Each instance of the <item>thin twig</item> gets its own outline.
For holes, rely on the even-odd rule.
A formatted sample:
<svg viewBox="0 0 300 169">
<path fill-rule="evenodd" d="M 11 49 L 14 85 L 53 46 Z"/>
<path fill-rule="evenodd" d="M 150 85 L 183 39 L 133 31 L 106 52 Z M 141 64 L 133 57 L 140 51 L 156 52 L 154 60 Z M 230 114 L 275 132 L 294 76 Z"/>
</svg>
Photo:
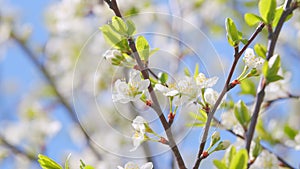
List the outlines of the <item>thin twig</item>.
<svg viewBox="0 0 300 169">
<path fill-rule="evenodd" d="M 153 89 L 152 85 L 149 85 L 148 90 L 153 103 L 152 104 L 151 106 L 155 111 L 157 113 L 166 133 L 169 143 L 169 145 L 173 152 L 176 158 L 176 160 L 180 169 L 186 169 L 184 162 L 172 134 L 169 124 L 164 116 L 156 95 Z M 144 78 L 145 79 L 149 79 L 149 76 L 148 69 L 143 63 L 137 51 L 134 40 L 132 38 L 128 38 L 129 47 L 130 47 L 133 53 L 135 59 L 137 63 Z M 105 1 L 114 12 L 116 16 L 122 18 L 122 16 L 117 4 L 116 0 L 105 0 Z"/>
<path fill-rule="evenodd" d="M 201 156 L 204 150 L 204 149 L 208 135 L 208 133 L 210 126 L 212 120 L 217 109 L 226 93 L 234 87 L 236 86 L 231 84 L 230 82 L 237 65 L 238 61 L 244 52 L 252 42 L 262 30 L 263 29 L 265 25 L 264 23 L 260 23 L 259 25 L 249 39 L 247 44 L 237 53 L 237 50 L 235 50 L 234 59 L 228 76 L 223 89 L 216 102 L 214 106 L 209 113 L 208 116 L 202 137 L 198 152 L 197 159 L 193 168 L 194 169 L 198 169 L 201 161 L 202 160 Z"/>
<path fill-rule="evenodd" d="M 35 161 L 35 163 L 37 159 L 34 154 L 31 154 L 22 150 L 10 143 L 2 136 L 0 136 L 0 144 L 2 144 L 10 149 L 13 153 L 18 154 L 20 154 L 25 157 L 32 161 Z"/>
<path fill-rule="evenodd" d="M 285 3 L 284 10 L 282 14 L 276 27 L 274 32 L 270 32 L 268 44 L 267 57 L 266 59 L 269 60 L 274 54 L 275 47 L 280 33 L 282 27 L 287 17 L 298 7 L 297 2 L 296 2 L 291 5 L 292 0 L 287 0 Z M 247 133 L 246 148 L 248 152 L 248 154 L 250 149 L 253 136 L 254 134 L 257 121 L 262 102 L 263 102 L 265 94 L 265 89 L 267 85 L 266 81 L 264 77 L 261 77 L 260 83 L 259 83 L 257 91 L 257 96 L 254 110 L 253 114 L 251 118 L 250 126 Z"/>
<path fill-rule="evenodd" d="M 87 132 L 85 130 L 81 125 L 77 117 L 76 113 L 71 106 L 67 101 L 62 95 L 59 91 L 57 86 L 54 80 L 51 76 L 47 69 L 41 64 L 39 63 L 38 58 L 30 48 L 18 37 L 14 34 L 11 35 L 11 36 L 17 43 L 21 48 L 27 55 L 29 59 L 36 67 L 45 78 L 47 80 L 49 84 L 52 88 L 54 92 L 57 97 L 58 101 L 62 104 L 67 111 L 72 120 L 78 125 L 86 140 L 88 145 L 96 157 L 100 160 L 102 159 L 101 155 L 97 150 L 92 144 L 92 140 L 89 136 Z"/>
</svg>

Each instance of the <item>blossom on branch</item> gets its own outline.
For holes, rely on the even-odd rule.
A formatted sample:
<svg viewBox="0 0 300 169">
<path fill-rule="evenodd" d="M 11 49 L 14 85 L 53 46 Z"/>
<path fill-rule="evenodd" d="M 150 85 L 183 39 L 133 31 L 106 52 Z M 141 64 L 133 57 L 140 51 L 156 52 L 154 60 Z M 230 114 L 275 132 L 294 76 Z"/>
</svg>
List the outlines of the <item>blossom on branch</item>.
<svg viewBox="0 0 300 169">
<path fill-rule="evenodd" d="M 126 163 L 124 167 L 118 166 L 118 169 L 153 169 L 153 164 L 152 162 L 148 162 L 140 167 L 139 166 L 138 164 L 131 162 L 127 162 L 129 163 Z"/>
<path fill-rule="evenodd" d="M 129 151 L 135 151 L 146 138 L 145 135 L 146 132 L 152 132 L 152 130 L 149 126 L 147 121 L 142 117 L 140 116 L 138 116 L 133 120 L 132 125 L 135 131 L 132 137 L 134 148 Z"/>
<path fill-rule="evenodd" d="M 112 98 L 114 102 L 129 103 L 127 102 L 133 101 L 137 101 L 141 96 L 147 89 L 150 84 L 150 82 L 148 79 L 144 80 L 142 80 L 140 76 L 140 72 L 136 70 L 132 70 L 130 73 L 130 78 L 128 83 L 125 82 L 118 79 L 115 83 L 115 93 L 113 93 Z"/>
<path fill-rule="evenodd" d="M 247 66 L 251 69 L 255 69 L 254 68 L 258 70 L 261 70 L 262 68 L 263 62 L 264 64 L 264 59 L 260 57 L 256 57 L 254 53 L 254 50 L 251 48 L 247 48 L 244 55 L 243 60 L 246 66 Z"/>
<path fill-rule="evenodd" d="M 218 79 L 219 78 L 215 76 L 211 78 L 207 78 L 203 73 L 199 73 L 195 78 L 196 82 L 196 84 L 202 88 L 208 88 L 212 87 L 217 83 Z"/>
</svg>

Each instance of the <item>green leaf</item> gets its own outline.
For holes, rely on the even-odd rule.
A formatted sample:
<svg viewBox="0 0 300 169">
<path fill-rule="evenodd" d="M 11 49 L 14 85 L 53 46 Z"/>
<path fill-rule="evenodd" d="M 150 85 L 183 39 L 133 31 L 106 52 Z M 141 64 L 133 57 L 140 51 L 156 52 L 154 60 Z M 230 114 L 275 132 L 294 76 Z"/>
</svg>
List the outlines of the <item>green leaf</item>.
<svg viewBox="0 0 300 169">
<path fill-rule="evenodd" d="M 69 154 L 65 162 L 65 169 L 70 169 L 69 164 L 69 160 L 71 156 L 71 154 Z"/>
<path fill-rule="evenodd" d="M 250 13 L 246 13 L 244 16 L 245 21 L 249 26 L 253 26 L 257 24 L 262 21 L 264 20 L 260 17 L 254 14 Z"/>
<path fill-rule="evenodd" d="M 260 0 L 259 3 L 259 11 L 262 18 L 265 22 L 265 23 L 270 24 L 271 24 L 275 16 L 276 8 L 276 0 Z"/>
<path fill-rule="evenodd" d="M 151 56 L 157 52 L 158 50 L 159 52 L 159 48 L 155 48 L 151 50 L 149 54 L 149 56 Z"/>
<path fill-rule="evenodd" d="M 87 165 L 83 168 L 86 169 L 94 169 L 94 167 L 89 165 Z"/>
<path fill-rule="evenodd" d="M 255 53 L 259 56 L 265 59 L 266 57 L 267 50 L 266 46 L 265 46 L 261 44 L 256 44 L 254 47 Z"/>
<path fill-rule="evenodd" d="M 122 40 L 122 39 L 121 35 L 117 34 L 111 27 L 110 25 L 105 25 L 99 28 L 101 30 L 106 41 L 108 43 L 113 46 L 114 46 Z"/>
<path fill-rule="evenodd" d="M 281 66 L 281 61 L 279 56 L 277 56 L 273 64 L 272 64 L 270 69 L 269 70 L 269 74 L 273 76 L 273 75 L 277 75 L 278 72 Z M 274 55 L 273 57 L 275 57 Z"/>
<path fill-rule="evenodd" d="M 213 164 L 219 169 L 227 169 L 226 164 L 225 164 L 221 161 L 217 160 L 213 160 Z"/>
<path fill-rule="evenodd" d="M 198 76 L 199 72 L 199 64 L 197 63 L 195 67 L 194 74 L 194 78 L 196 78 Z"/>
<path fill-rule="evenodd" d="M 127 34 L 127 29 L 128 29 L 126 24 L 123 20 L 122 18 L 115 16 L 112 18 L 112 25 L 113 27 L 118 33 L 123 34 Z"/>
<path fill-rule="evenodd" d="M 44 155 L 40 154 L 38 156 L 38 161 L 40 165 L 42 168 L 43 169 L 63 169 L 62 166 L 61 166 L 55 162 L 55 161 L 48 157 Z"/>
<path fill-rule="evenodd" d="M 284 132 L 290 139 L 294 140 L 296 136 L 296 135 L 300 132 L 296 130 L 289 126 L 289 124 L 286 124 L 284 127 Z"/>
<path fill-rule="evenodd" d="M 252 152 L 252 156 L 255 158 L 258 157 L 262 150 L 262 147 L 260 143 L 260 139 L 258 136 L 255 140 L 255 145 Z"/>
<path fill-rule="evenodd" d="M 236 150 L 237 149 L 233 146 L 232 145 L 230 151 L 225 154 L 227 155 L 225 155 L 228 160 L 229 164 L 228 162 L 228 166 L 229 166 L 233 158 L 235 158 Z M 225 161 L 226 161 L 225 157 L 224 160 Z"/>
<path fill-rule="evenodd" d="M 277 8 L 275 13 L 274 18 L 272 25 L 274 27 L 276 27 L 281 16 L 283 11 L 283 6 L 281 6 Z"/>
<path fill-rule="evenodd" d="M 189 72 L 188 68 L 184 68 L 184 74 L 189 77 L 191 76 L 190 71 Z"/>
<path fill-rule="evenodd" d="M 256 87 L 253 81 L 252 81 L 248 79 L 243 79 L 245 80 L 242 80 L 240 85 L 241 89 L 240 95 L 241 94 L 246 94 L 244 95 L 250 94 L 248 95 L 256 96 Z"/>
<path fill-rule="evenodd" d="M 234 47 L 238 45 L 239 41 L 239 34 L 235 24 L 231 18 L 226 18 L 225 25 L 226 25 L 227 37 L 230 44 L 231 45 L 235 46 Z"/>
<path fill-rule="evenodd" d="M 136 47 L 140 56 L 142 60 L 147 61 L 149 57 L 150 52 L 150 48 L 148 42 L 144 36 L 139 36 L 136 41 Z"/>
<path fill-rule="evenodd" d="M 128 36 L 131 36 L 135 34 L 136 33 L 136 29 L 135 25 L 132 20 L 127 20 L 126 23 L 128 30 L 127 28 L 127 32 Z"/>
<path fill-rule="evenodd" d="M 279 80 L 285 79 L 283 77 L 278 75 L 273 75 L 275 76 L 271 76 L 267 78 L 268 83 L 275 82 Z"/>
<path fill-rule="evenodd" d="M 262 72 L 265 78 L 266 77 L 268 76 L 269 68 L 268 61 L 265 61 L 262 68 Z"/>
<path fill-rule="evenodd" d="M 248 108 L 244 102 L 240 100 L 236 106 L 234 108 L 234 112 L 235 116 L 239 122 L 243 127 L 243 128 L 247 128 L 248 124 L 249 123 L 251 118 L 250 115 Z"/>
<path fill-rule="evenodd" d="M 206 124 L 207 116 L 206 112 L 202 110 L 200 110 L 198 114 L 193 112 L 190 112 L 189 115 L 190 115 L 192 119 L 196 120 L 196 122 L 195 123 L 191 123 L 187 125 L 189 126 L 202 127 Z"/>
<path fill-rule="evenodd" d="M 160 72 L 158 75 L 158 77 L 161 83 L 164 84 L 167 82 L 168 78 L 168 74 L 163 72 Z"/>
<path fill-rule="evenodd" d="M 247 151 L 246 149 L 243 149 L 241 150 L 235 155 L 230 164 L 229 169 L 247 169 L 248 160 L 248 156 Z"/>
</svg>

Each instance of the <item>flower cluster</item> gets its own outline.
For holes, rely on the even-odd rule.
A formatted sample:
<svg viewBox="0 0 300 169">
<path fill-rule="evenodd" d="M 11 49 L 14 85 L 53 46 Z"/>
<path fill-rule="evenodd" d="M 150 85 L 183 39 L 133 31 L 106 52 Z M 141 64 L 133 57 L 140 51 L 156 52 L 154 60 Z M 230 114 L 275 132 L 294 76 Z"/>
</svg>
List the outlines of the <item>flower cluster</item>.
<svg viewBox="0 0 300 169">
<path fill-rule="evenodd" d="M 129 82 L 127 83 L 118 79 L 115 83 L 115 93 L 113 93 L 112 98 L 114 102 L 118 102 L 118 101 L 122 103 L 127 103 L 131 101 L 135 101 L 139 100 L 141 96 L 147 89 L 150 84 L 150 82 L 148 79 L 144 80 L 141 79 L 140 72 L 136 70 L 132 70 L 130 73 Z"/>
<path fill-rule="evenodd" d="M 149 162 L 145 164 L 140 167 L 139 166 L 138 164 L 131 162 L 127 162 L 129 163 L 126 163 L 124 167 L 118 166 L 118 169 L 153 169 L 153 163 L 151 162 Z"/>
<path fill-rule="evenodd" d="M 215 103 L 217 99 L 219 94 L 214 90 L 210 87 L 213 87 L 216 83 L 218 79 L 218 77 L 207 78 L 203 73 L 199 73 L 197 76 L 191 77 L 186 77 L 183 79 L 178 81 L 177 85 L 175 84 L 169 84 L 168 87 L 165 86 L 161 84 L 156 84 L 154 89 L 160 92 L 167 97 L 169 97 L 173 99 L 175 105 L 178 106 L 191 102 L 199 102 L 200 104 L 200 98 L 202 95 L 202 100 L 201 104 L 205 106 L 205 105 L 209 104 L 207 105 L 213 106 Z"/>
<path fill-rule="evenodd" d="M 243 62 L 244 61 L 246 66 L 251 69 L 254 69 L 261 70 L 262 66 L 264 62 L 264 59 L 260 57 L 256 57 L 254 53 L 254 50 L 250 48 L 247 48 L 245 52 L 245 54 L 243 58 Z"/>
</svg>

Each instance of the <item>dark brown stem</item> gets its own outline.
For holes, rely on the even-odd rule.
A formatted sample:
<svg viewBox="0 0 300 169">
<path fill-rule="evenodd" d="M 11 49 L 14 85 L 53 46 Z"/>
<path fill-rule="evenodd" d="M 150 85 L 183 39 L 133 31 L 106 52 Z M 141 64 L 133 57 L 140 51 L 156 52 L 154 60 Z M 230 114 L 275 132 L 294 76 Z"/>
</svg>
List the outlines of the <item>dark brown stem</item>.
<svg viewBox="0 0 300 169">
<path fill-rule="evenodd" d="M 184 162 L 172 134 L 171 129 L 161 109 L 159 102 L 153 89 L 152 85 L 149 85 L 148 90 L 153 103 L 152 104 L 151 106 L 155 111 L 157 113 L 166 133 L 169 143 L 169 145 L 173 152 L 176 158 L 176 160 L 180 169 L 186 169 Z M 141 59 L 137 51 L 134 40 L 132 38 L 128 38 L 128 40 L 129 46 L 139 67 L 144 79 L 149 79 L 149 76 L 148 69 L 144 64 Z M 118 7 L 116 0 L 107 0 L 105 1 L 114 12 L 116 16 L 121 17 L 123 17 L 122 16 Z"/>
<path fill-rule="evenodd" d="M 296 168 L 292 166 L 282 158 L 278 155 L 273 152 L 265 146 L 264 145 L 260 145 L 262 146 L 262 148 L 275 155 L 278 160 L 283 164 L 285 164 L 283 165 L 289 168 L 293 168 L 291 169 Z M 245 137 L 240 135 L 240 134 L 235 133 L 234 131 L 230 129 L 226 129 L 226 131 L 227 131 L 233 135 L 238 137 L 244 140 L 245 140 Z"/>
<path fill-rule="evenodd" d="M 163 126 L 167 136 L 169 143 L 169 145 L 173 152 L 176 158 L 178 165 L 180 169 L 186 169 L 184 162 L 178 148 L 176 143 L 173 137 L 169 124 L 164 116 L 155 93 L 153 90 L 153 89 L 152 85 L 149 85 L 148 90 L 150 94 L 152 101 L 153 102 L 151 106 L 155 111 L 159 117 L 160 120 Z M 146 67 L 145 69 L 143 62 L 142 62 L 138 53 L 134 42 L 132 38 L 128 38 L 129 46 L 130 47 L 137 62 L 137 63 L 141 69 L 141 72 L 144 78 L 145 79 L 149 79 L 149 75 L 147 69 Z"/>
<path fill-rule="evenodd" d="M 237 52 L 236 47 L 235 49 L 234 60 L 231 67 L 230 71 L 227 78 L 223 89 L 216 102 L 214 106 L 209 113 L 208 116 L 202 137 L 198 152 L 197 159 L 193 168 L 194 169 L 198 169 L 200 165 L 202 159 L 201 158 L 202 153 L 203 153 L 206 142 L 208 136 L 208 132 L 210 127 L 211 122 L 217 109 L 226 93 L 234 87 L 230 85 L 230 82 L 237 65 L 238 61 L 244 52 L 252 42 L 262 30 L 263 29 L 265 25 L 264 23 L 260 23 L 259 25 L 249 39 L 247 44 L 242 48 L 240 52 Z"/>
<path fill-rule="evenodd" d="M 39 63 L 38 58 L 32 50 L 18 37 L 14 34 L 11 35 L 11 36 L 17 43 L 21 48 L 27 55 L 29 59 L 41 73 L 45 78 L 48 82 L 49 84 L 52 88 L 58 100 L 64 107 L 67 111 L 72 120 L 78 125 L 82 133 L 83 133 L 88 145 L 96 157 L 100 160 L 102 159 L 101 155 L 97 150 L 92 144 L 92 140 L 89 136 L 88 134 L 85 130 L 81 125 L 80 122 L 77 117 L 76 113 L 71 106 L 67 101 L 62 95 L 59 91 L 57 86 L 54 80 L 51 76 L 47 69 L 41 64 Z"/>
<path fill-rule="evenodd" d="M 258 86 L 257 93 L 256 101 L 254 110 L 253 114 L 251 118 L 250 126 L 247 133 L 246 148 L 249 154 L 251 144 L 255 130 L 256 125 L 258 116 L 259 116 L 259 112 L 261 107 L 261 105 L 264 99 L 265 93 L 265 89 L 267 84 L 264 77 L 262 77 Z M 276 27 L 274 32 L 269 32 L 269 36 L 267 58 L 265 59 L 269 60 L 274 54 L 275 47 L 280 33 L 282 27 L 287 17 L 296 9 L 297 3 L 296 1 L 296 6 L 294 3 L 291 5 L 292 0 L 287 0 L 285 3 L 284 10 L 282 14 Z M 268 30 L 271 31 L 271 29 Z"/>
</svg>

